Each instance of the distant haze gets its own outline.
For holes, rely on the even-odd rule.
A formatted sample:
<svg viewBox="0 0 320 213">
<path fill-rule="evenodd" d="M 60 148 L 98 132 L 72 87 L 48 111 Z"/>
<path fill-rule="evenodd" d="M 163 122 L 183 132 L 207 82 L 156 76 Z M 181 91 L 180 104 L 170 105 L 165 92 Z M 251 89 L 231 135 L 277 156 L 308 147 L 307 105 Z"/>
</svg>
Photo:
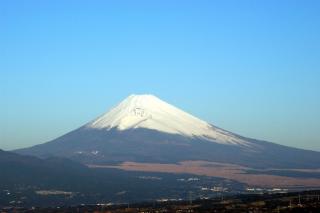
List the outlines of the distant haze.
<svg viewBox="0 0 320 213">
<path fill-rule="evenodd" d="M 267 140 L 285 145 L 320 151 L 320 61 L 320 3 L 316 1 L 279 1 L 273 0 L 261 2 L 243 1 L 133 1 L 35 1 L 13 1 L 5 0 L 0 3 L 0 149 L 9 150 L 46 142 L 64 134 L 97 117 L 111 108 L 132 93 L 145 93 L 152 94 L 200 118 L 220 127 L 248 137 Z"/>
</svg>

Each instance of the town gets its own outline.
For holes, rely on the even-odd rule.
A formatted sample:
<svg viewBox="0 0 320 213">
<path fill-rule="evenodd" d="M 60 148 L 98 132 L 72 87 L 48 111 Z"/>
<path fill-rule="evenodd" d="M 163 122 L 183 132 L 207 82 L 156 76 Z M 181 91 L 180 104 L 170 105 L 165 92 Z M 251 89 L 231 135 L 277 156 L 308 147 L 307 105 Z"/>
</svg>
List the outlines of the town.
<svg viewBox="0 0 320 213">
<path fill-rule="evenodd" d="M 214 212 L 254 212 L 258 213 L 275 212 L 319 212 L 320 208 L 320 191 L 306 191 L 304 192 L 278 193 L 276 194 L 271 193 L 255 194 L 247 194 L 207 199 L 185 200 L 178 201 L 168 200 L 161 200 L 150 202 L 144 202 L 132 204 L 114 204 L 110 203 L 106 204 L 84 204 L 76 206 L 66 206 L 42 208 L 36 207 L 27 208 L 17 207 L 5 207 L 1 209 L 0 213 L 61 213 L 73 212 L 76 213 L 115 213 L 124 212 L 133 213 L 137 212 L 142 213 L 154 213 L 177 212 L 181 213 Z"/>
</svg>

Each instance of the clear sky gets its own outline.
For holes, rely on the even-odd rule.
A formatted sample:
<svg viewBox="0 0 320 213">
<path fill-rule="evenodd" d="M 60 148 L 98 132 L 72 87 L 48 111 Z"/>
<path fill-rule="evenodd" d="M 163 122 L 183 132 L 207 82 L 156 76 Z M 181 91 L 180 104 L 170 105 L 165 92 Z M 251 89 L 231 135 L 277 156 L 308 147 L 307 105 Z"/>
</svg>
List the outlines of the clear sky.
<svg viewBox="0 0 320 213">
<path fill-rule="evenodd" d="M 250 0 L 191 1 L 185 0 L 124 1 L 120 0 L 99 1 L 95 0 L 67 0 L 38 1 L 0 0 L 0 148 L 8 150 L 46 142 L 80 126 L 106 111 L 130 94 L 151 93 L 170 103 L 220 127 L 248 137 L 267 140 L 281 144 L 320 151 L 320 1 L 270 0 L 266 1 Z"/>
</svg>

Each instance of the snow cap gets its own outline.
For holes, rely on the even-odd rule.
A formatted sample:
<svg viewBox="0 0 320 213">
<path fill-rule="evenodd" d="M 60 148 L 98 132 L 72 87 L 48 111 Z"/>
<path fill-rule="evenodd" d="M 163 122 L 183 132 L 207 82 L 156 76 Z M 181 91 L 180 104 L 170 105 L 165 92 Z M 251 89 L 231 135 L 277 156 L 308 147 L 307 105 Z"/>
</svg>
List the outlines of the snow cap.
<svg viewBox="0 0 320 213">
<path fill-rule="evenodd" d="M 135 94 L 128 97 L 115 107 L 95 120 L 86 125 L 87 128 L 102 129 L 108 130 L 115 128 L 121 131 L 131 129 L 143 128 L 155 130 L 162 132 L 190 137 L 198 137 L 218 143 L 229 144 L 239 144 L 246 143 L 244 140 L 240 139 L 233 134 L 218 128 L 202 120 L 167 103 L 155 96 L 150 94 L 136 95 Z"/>
</svg>

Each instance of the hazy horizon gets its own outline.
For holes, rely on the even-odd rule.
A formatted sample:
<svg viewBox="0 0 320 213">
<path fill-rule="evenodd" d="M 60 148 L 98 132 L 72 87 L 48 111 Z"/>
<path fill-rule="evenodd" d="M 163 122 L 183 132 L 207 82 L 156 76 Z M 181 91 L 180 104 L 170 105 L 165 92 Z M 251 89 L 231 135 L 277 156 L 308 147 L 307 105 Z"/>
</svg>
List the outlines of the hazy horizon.
<svg viewBox="0 0 320 213">
<path fill-rule="evenodd" d="M 247 137 L 265 140 L 283 145 L 312 150 L 320 151 L 320 137 L 318 132 L 320 125 L 320 40 L 320 19 L 319 12 L 320 4 L 316 1 L 270 1 L 266 2 L 238 1 L 222 2 L 202 1 L 163 1 L 159 2 L 141 1 L 108 2 L 68 1 L 45 2 L 41 1 L 0 1 L 0 9 L 0 58 L 0 89 L 1 93 L 0 128 L 0 149 L 10 150 L 47 142 L 81 126 L 107 111 L 131 94 L 153 94 L 165 101 L 187 112 L 219 127 Z"/>
</svg>

